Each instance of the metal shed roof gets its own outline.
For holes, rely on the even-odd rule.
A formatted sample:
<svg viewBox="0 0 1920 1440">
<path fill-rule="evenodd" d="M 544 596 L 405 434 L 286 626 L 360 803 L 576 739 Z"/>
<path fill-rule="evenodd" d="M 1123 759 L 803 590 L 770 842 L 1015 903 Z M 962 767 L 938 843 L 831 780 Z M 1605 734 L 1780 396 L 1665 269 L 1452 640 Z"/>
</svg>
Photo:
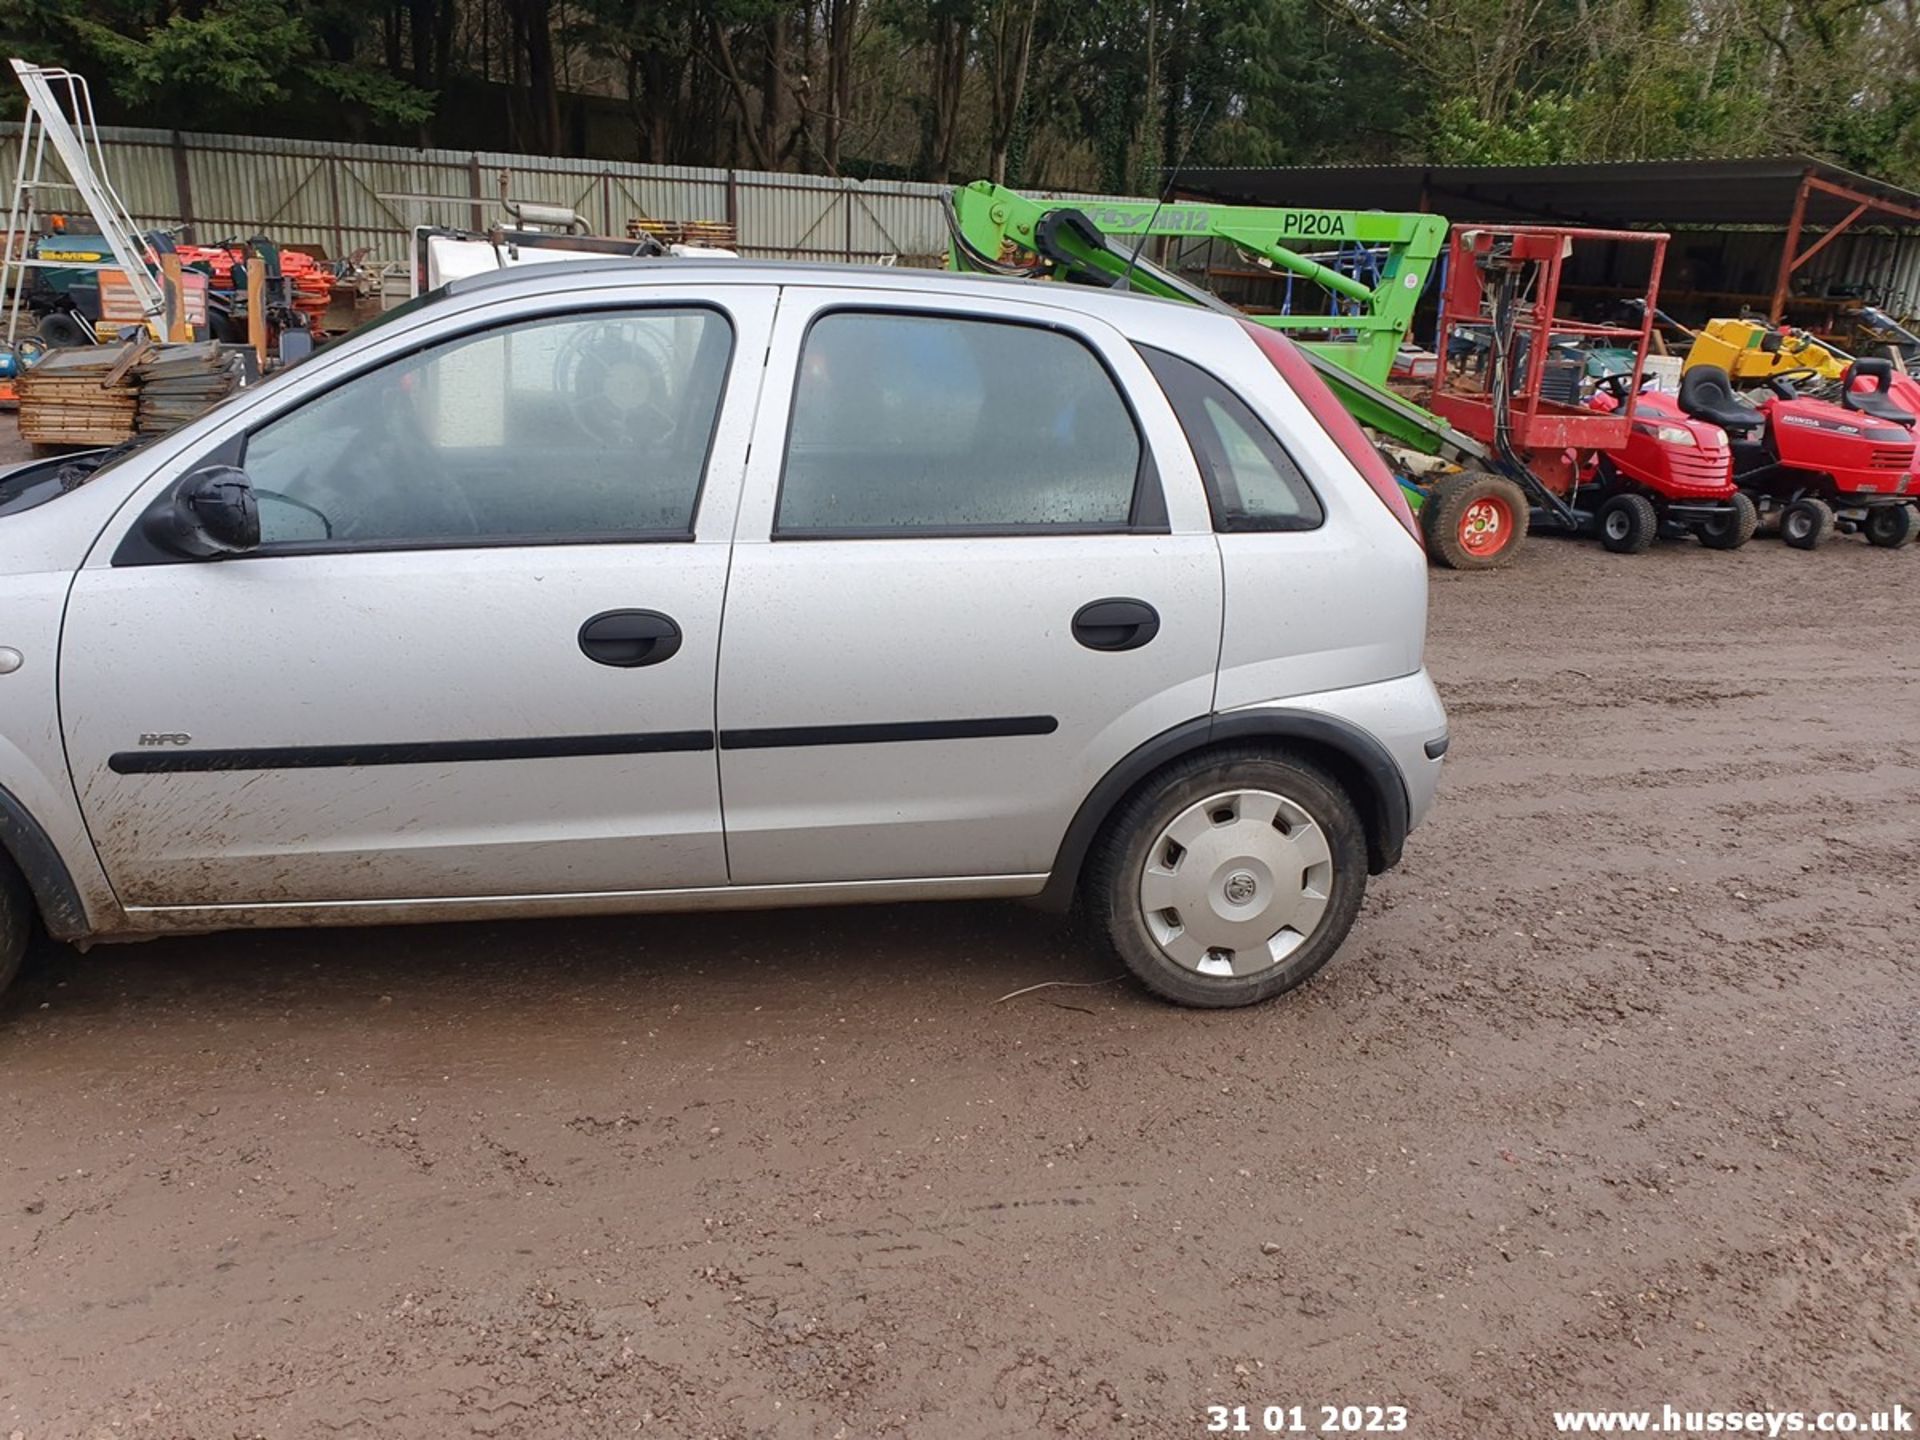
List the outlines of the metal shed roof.
<svg viewBox="0 0 1920 1440">
<path fill-rule="evenodd" d="M 1570 223 L 1610 227 L 1786 226 L 1807 181 L 1804 224 L 1818 228 L 1843 224 L 1863 198 L 1873 201 L 1866 223 L 1920 230 L 1920 194 L 1804 155 L 1765 158 L 1494 166 L 1388 165 L 1184 169 L 1178 176 L 1176 190 L 1190 196 L 1255 204 L 1332 209 L 1430 210 L 1457 220 Z"/>
</svg>

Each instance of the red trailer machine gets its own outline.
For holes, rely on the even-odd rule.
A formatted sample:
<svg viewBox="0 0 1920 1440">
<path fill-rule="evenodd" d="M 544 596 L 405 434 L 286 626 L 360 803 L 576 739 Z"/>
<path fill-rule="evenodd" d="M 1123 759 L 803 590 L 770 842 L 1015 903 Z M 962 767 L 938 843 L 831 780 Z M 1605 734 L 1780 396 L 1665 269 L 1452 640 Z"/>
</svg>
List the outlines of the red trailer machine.
<svg viewBox="0 0 1920 1440">
<path fill-rule="evenodd" d="M 1754 508 L 1733 483 L 1731 453 L 1718 427 L 1661 407 L 1657 419 L 1640 394 L 1667 240 L 1665 234 L 1540 226 L 1456 225 L 1451 236 L 1437 347 L 1443 359 L 1484 349 L 1485 361 L 1476 371 L 1444 362 L 1435 375 L 1429 408 L 1492 450 L 1496 463 L 1533 501 L 1531 523 L 1599 537 L 1609 550 L 1643 552 L 1661 535 L 1694 533 L 1715 548 L 1734 548 L 1753 534 Z M 1577 245 L 1643 248 L 1647 277 L 1638 326 L 1596 323 L 1559 316 L 1561 280 Z M 1579 363 L 1568 347 L 1596 341 L 1633 352 L 1631 375 L 1615 389 L 1613 409 L 1602 410 L 1581 402 Z"/>
</svg>

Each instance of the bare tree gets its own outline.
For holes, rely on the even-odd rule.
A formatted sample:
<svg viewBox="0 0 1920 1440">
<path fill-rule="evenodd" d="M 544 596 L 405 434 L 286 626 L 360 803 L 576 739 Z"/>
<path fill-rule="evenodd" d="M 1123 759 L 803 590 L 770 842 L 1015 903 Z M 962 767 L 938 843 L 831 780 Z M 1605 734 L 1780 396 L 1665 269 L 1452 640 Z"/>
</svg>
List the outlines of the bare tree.
<svg viewBox="0 0 1920 1440">
<path fill-rule="evenodd" d="M 982 57 L 990 94 L 989 145 L 989 177 L 997 184 L 1006 184 L 1009 156 L 1020 123 L 1031 59 L 1032 43 L 1042 0 L 990 0 L 983 28 Z"/>
</svg>

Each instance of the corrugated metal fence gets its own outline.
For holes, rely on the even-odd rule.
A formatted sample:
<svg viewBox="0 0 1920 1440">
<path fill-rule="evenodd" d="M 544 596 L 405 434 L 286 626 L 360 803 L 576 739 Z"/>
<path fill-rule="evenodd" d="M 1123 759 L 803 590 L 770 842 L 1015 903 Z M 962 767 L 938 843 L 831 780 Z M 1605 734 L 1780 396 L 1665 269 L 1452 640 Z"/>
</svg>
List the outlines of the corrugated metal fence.
<svg viewBox="0 0 1920 1440">
<path fill-rule="evenodd" d="M 375 261 L 405 261 L 412 227 L 428 223 L 480 229 L 500 218 L 501 172 L 513 200 L 572 207 L 599 233 L 623 234 L 630 219 L 731 222 L 744 253 L 755 257 L 937 264 L 947 245 L 938 186 L 907 182 L 866 182 L 787 174 L 393 147 L 108 127 L 100 131 L 112 182 L 143 229 L 186 226 L 200 242 L 265 232 L 283 243 L 320 246 L 334 258 L 365 248 Z M 0 124 L 0 183 L 13 183 L 20 126 Z"/>
</svg>

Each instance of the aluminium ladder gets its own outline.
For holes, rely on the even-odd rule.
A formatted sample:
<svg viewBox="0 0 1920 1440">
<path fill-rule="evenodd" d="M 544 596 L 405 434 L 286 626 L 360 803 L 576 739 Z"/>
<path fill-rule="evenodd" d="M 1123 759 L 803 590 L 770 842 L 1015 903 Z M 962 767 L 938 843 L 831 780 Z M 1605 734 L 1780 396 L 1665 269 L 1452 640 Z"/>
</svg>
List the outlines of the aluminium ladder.
<svg viewBox="0 0 1920 1440">
<path fill-rule="evenodd" d="M 88 85 L 83 76 L 58 67 L 40 67 L 14 57 L 10 62 L 28 100 L 19 141 L 19 154 L 5 237 L 7 251 L 0 273 L 0 287 L 7 295 L 6 344 L 14 345 L 29 272 L 33 268 L 117 270 L 124 275 L 149 326 L 156 334 L 164 332 L 165 295 L 145 260 L 146 247 L 127 208 L 106 177 L 106 166 Z M 41 211 L 40 194 L 44 190 L 76 193 L 114 256 L 114 264 L 34 259 L 29 253 Z M 67 179 L 61 180 L 48 163 L 49 143 Z"/>
</svg>

